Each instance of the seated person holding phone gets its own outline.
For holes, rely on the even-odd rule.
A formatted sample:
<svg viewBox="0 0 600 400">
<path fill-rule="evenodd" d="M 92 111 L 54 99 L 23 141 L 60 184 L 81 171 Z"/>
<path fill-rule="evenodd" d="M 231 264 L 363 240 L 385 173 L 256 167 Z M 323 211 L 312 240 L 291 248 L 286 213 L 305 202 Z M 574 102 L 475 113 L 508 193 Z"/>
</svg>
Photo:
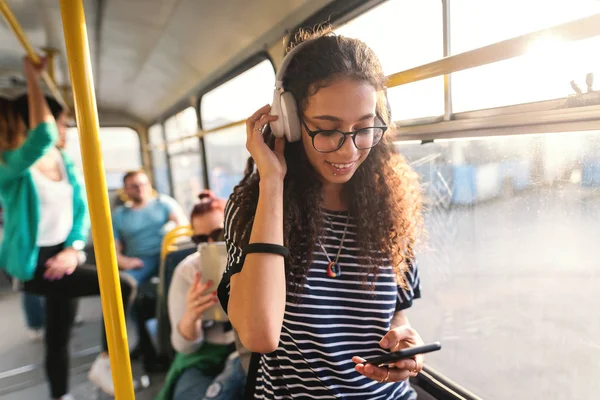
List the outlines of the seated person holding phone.
<svg viewBox="0 0 600 400">
<path fill-rule="evenodd" d="M 168 309 L 171 326 L 171 342 L 177 353 L 176 357 L 167 375 L 166 382 L 157 399 L 185 400 L 190 399 L 242 399 L 245 383 L 245 374 L 238 354 L 235 350 L 234 332 L 218 302 L 216 289 L 225 267 L 227 257 L 223 241 L 224 200 L 217 199 L 211 191 L 204 191 L 199 195 L 200 201 L 191 212 L 191 223 L 194 234 L 192 239 L 199 246 L 198 251 L 184 259 L 175 269 L 168 293 Z"/>
</svg>

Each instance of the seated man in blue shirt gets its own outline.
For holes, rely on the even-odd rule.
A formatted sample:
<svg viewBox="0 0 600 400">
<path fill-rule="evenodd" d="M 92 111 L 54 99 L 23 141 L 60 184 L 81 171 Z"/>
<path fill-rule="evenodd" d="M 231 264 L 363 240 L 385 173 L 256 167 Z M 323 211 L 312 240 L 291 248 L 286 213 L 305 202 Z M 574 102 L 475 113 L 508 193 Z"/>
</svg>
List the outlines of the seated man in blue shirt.
<svg viewBox="0 0 600 400">
<path fill-rule="evenodd" d="M 124 205 L 117 208 L 113 213 L 113 227 L 119 268 L 125 271 L 137 280 L 139 284 L 146 282 L 153 276 L 157 275 L 160 258 L 160 254 L 163 237 L 169 229 L 169 225 L 175 226 L 188 224 L 188 220 L 175 200 L 163 194 L 155 195 L 148 177 L 144 171 L 130 171 L 123 177 L 124 191 L 129 201 Z"/>
</svg>

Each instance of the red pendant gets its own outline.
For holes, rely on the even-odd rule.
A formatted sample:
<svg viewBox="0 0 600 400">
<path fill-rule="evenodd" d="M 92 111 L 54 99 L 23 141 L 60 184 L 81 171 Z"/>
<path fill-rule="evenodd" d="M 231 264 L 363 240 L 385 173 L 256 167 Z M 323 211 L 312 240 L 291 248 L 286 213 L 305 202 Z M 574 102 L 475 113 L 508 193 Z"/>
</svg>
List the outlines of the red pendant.
<svg viewBox="0 0 600 400">
<path fill-rule="evenodd" d="M 327 276 L 331 278 L 335 278 L 340 276 L 341 274 L 341 270 L 340 265 L 334 262 L 330 262 L 327 267 Z"/>
</svg>

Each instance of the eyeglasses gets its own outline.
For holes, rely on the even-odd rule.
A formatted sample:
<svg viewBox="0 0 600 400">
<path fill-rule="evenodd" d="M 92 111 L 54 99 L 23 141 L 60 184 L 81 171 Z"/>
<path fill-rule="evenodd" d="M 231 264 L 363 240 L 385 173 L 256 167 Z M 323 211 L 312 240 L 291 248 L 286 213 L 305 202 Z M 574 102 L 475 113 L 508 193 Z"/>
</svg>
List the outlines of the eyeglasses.
<svg viewBox="0 0 600 400">
<path fill-rule="evenodd" d="M 302 117 L 299 119 L 312 140 L 312 144 L 316 151 L 323 153 L 328 153 L 333 152 L 341 148 L 345 142 L 347 136 L 352 136 L 352 139 L 357 149 L 362 150 L 370 149 L 379 143 L 388 127 L 384 126 L 367 127 L 351 132 L 345 132 L 338 130 L 319 130 L 313 131 L 309 129 Z"/>
<path fill-rule="evenodd" d="M 209 241 L 209 239 L 214 242 L 221 241 L 223 240 L 223 236 L 224 230 L 223 228 L 218 228 L 207 234 L 193 235 L 191 238 L 192 242 L 196 244 L 205 243 Z"/>
</svg>

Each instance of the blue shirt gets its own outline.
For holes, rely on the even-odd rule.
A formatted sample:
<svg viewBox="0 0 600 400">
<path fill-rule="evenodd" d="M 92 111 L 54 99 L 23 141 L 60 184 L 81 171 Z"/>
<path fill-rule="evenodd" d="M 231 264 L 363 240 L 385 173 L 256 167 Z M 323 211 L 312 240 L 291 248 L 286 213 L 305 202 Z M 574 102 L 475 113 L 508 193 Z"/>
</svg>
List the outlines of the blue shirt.
<svg viewBox="0 0 600 400">
<path fill-rule="evenodd" d="M 113 227 L 115 239 L 120 241 L 123 247 L 123 254 L 130 257 L 141 257 L 152 256 L 160 254 L 162 242 L 164 236 L 163 227 L 170 219 L 170 215 L 176 210 L 178 206 L 175 200 L 168 196 L 164 195 L 159 195 L 159 197 L 151 201 L 144 207 L 139 209 L 135 209 L 127 205 L 118 207 L 113 214 Z"/>
</svg>

